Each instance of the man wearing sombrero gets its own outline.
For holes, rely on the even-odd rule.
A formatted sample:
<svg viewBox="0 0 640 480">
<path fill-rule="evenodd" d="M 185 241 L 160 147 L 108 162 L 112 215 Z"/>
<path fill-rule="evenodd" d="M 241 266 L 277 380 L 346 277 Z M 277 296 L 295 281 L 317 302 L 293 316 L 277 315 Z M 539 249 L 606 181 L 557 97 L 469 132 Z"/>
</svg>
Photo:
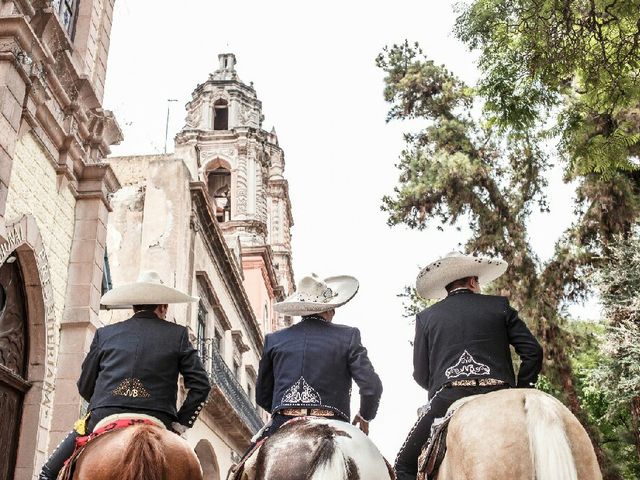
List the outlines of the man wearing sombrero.
<svg viewBox="0 0 640 480">
<path fill-rule="evenodd" d="M 529 388 L 534 386 L 542 365 L 542 348 L 505 297 L 484 295 L 480 294 L 480 287 L 496 279 L 506 271 L 507 263 L 498 259 L 470 256 L 454 252 L 430 264 L 419 273 L 416 286 L 418 294 L 426 300 L 443 299 L 417 315 L 414 348 L 414 380 L 428 391 L 429 402 L 409 434 L 396 459 L 395 468 L 398 480 L 416 480 L 418 458 L 423 444 L 427 441 L 434 419 L 444 416 L 449 406 L 458 399 L 510 387 Z M 516 380 L 510 353 L 510 344 L 522 360 Z"/>
<path fill-rule="evenodd" d="M 349 276 L 339 276 L 322 279 L 313 274 L 304 278 L 299 282 L 296 293 L 274 306 L 276 311 L 293 316 L 302 316 L 302 320 L 290 327 L 266 336 L 256 384 L 256 400 L 261 407 L 273 414 L 271 423 L 261 436 L 270 435 L 287 421 L 298 416 L 319 416 L 350 421 L 350 392 L 353 379 L 360 388 L 360 408 L 353 421 L 367 434 L 369 422 L 375 417 L 382 391 L 382 384 L 371 363 L 361 342 L 359 329 L 332 323 L 335 310 L 352 299 L 358 291 L 358 280 Z"/>
<path fill-rule="evenodd" d="M 88 419 L 78 423 L 53 453 L 42 469 L 39 480 L 51 480 L 56 478 L 66 459 L 72 455 L 77 437 L 91 432 L 100 421 L 113 415 L 134 413 L 146 415 L 158 420 L 168 428 L 178 433 L 182 433 L 192 426 L 207 398 L 210 388 L 208 376 L 196 351 L 190 343 L 187 329 L 183 326 L 166 321 L 168 304 L 194 302 L 198 299 L 163 284 L 157 272 L 144 272 L 135 283 L 115 288 L 102 296 L 101 303 L 106 306 L 133 307 L 134 315 L 128 320 L 100 328 L 96 332 L 88 353 L 83 363 L 80 377 L 77 383 L 79 393 L 88 403 Z M 179 373 L 183 378 L 188 394 L 180 409 L 176 409 Z"/>
</svg>

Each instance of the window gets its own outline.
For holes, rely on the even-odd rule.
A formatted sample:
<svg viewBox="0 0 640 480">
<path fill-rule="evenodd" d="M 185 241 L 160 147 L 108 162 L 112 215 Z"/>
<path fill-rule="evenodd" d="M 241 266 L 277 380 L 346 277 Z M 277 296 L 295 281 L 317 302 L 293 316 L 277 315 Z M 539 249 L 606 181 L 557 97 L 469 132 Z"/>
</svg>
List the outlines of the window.
<svg viewBox="0 0 640 480">
<path fill-rule="evenodd" d="M 247 395 L 253 405 L 255 406 L 255 396 L 253 390 L 253 385 L 250 383 L 248 383 L 247 386 Z"/>
<path fill-rule="evenodd" d="M 74 38 L 78 4 L 78 0 L 53 0 L 53 6 L 63 27 L 71 39 Z"/>
<path fill-rule="evenodd" d="M 108 291 L 112 289 L 112 281 L 110 271 L 108 255 L 107 249 L 105 247 L 103 262 L 103 267 L 102 290 L 102 296 Z"/>
<path fill-rule="evenodd" d="M 217 100 L 214 105 L 214 130 L 228 130 L 228 103 L 224 100 Z"/>
<path fill-rule="evenodd" d="M 214 204 L 216 211 L 216 217 L 219 222 L 229 221 L 231 216 L 231 198 L 230 194 L 231 186 L 231 172 L 224 168 L 220 167 L 209 172 L 207 179 L 208 192 Z"/>
<path fill-rule="evenodd" d="M 206 324 L 207 314 L 206 309 L 203 303 L 199 302 L 197 325 L 197 340 L 198 350 L 202 360 L 204 361 L 207 357 L 206 344 Z"/>
<path fill-rule="evenodd" d="M 269 324 L 269 314 L 268 307 L 265 303 L 264 309 L 263 320 L 264 332 L 265 334 L 269 332 L 270 331 Z"/>
<path fill-rule="evenodd" d="M 214 343 L 214 347 L 215 347 L 218 353 L 223 354 L 223 338 L 221 333 L 216 329 L 214 335 L 214 340 L 213 338 Z"/>
<path fill-rule="evenodd" d="M 233 365 L 233 372 L 236 379 L 236 380 L 240 381 L 240 366 L 238 362 L 234 360 Z"/>
</svg>

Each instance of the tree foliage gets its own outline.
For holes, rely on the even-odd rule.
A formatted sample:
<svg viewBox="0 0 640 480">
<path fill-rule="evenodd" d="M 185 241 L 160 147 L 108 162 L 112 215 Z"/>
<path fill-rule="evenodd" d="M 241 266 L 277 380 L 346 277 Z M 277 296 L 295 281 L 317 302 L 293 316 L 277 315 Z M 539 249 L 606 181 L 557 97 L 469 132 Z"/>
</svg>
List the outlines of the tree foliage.
<svg viewBox="0 0 640 480">
<path fill-rule="evenodd" d="M 552 119 L 553 132 L 561 137 L 561 151 L 567 156 L 570 174 L 600 173 L 607 176 L 619 170 L 637 170 L 640 147 L 640 0 L 475 0 L 462 7 L 455 28 L 456 35 L 471 48 L 480 51 L 479 65 L 482 75 L 478 87 L 480 95 L 485 99 L 484 107 L 493 125 L 504 128 L 529 129 L 537 122 Z"/>
<path fill-rule="evenodd" d="M 497 128 L 491 112 L 475 115 L 485 103 L 484 90 L 466 85 L 445 67 L 436 65 L 424 55 L 418 46 L 406 43 L 385 48 L 377 59 L 377 65 L 386 72 L 384 98 L 390 103 L 389 120 L 419 118 L 425 121 L 424 129 L 406 135 L 406 147 L 400 155 L 400 182 L 393 195 L 384 197 L 383 209 L 388 213 L 390 226 L 403 223 L 413 228 L 424 229 L 436 222 L 452 224 L 467 223 L 472 233 L 465 247 L 469 252 L 501 256 L 512 266 L 494 286 L 498 291 L 509 296 L 541 340 L 545 349 L 545 375 L 563 396 L 567 404 L 582 421 L 597 446 L 600 439 L 599 434 L 590 424 L 580 402 L 570 354 L 575 339 L 564 329 L 566 303 L 583 300 L 589 292 L 587 275 L 599 264 L 602 255 L 615 235 L 628 232 L 638 214 L 638 183 L 634 173 L 612 172 L 608 177 L 592 174 L 581 177 L 575 206 L 578 219 L 557 242 L 553 259 L 543 264 L 531 248 L 528 221 L 535 208 L 547 212 L 545 172 L 551 163 L 542 146 L 548 134 L 535 122 Z M 598 457 L 606 471 L 605 478 L 620 478 L 616 468 L 608 463 L 604 451 L 597 447 Z"/>
<path fill-rule="evenodd" d="M 610 261 L 605 264 L 599 273 L 599 284 L 601 297 L 607 321 L 606 330 L 601 348 L 603 361 L 593 374 L 592 379 L 606 394 L 608 405 L 606 413 L 609 418 L 615 417 L 621 409 L 627 411 L 631 420 L 633 436 L 629 443 L 634 444 L 640 459 L 640 295 L 640 237 L 636 229 L 636 235 L 628 239 L 621 239 L 620 243 L 610 249 Z"/>
</svg>

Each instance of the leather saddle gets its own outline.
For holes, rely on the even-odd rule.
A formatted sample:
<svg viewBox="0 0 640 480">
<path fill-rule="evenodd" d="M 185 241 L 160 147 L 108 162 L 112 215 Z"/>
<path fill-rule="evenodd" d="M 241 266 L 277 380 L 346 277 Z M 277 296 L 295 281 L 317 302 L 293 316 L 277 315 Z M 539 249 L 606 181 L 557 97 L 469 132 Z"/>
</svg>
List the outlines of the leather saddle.
<svg viewBox="0 0 640 480">
<path fill-rule="evenodd" d="M 449 412 L 446 416 L 433 426 L 429 439 L 423 447 L 422 452 L 418 460 L 418 473 L 417 480 L 433 480 L 437 473 L 438 469 L 444 458 L 447 448 L 446 441 L 448 426 L 453 412 Z"/>
</svg>

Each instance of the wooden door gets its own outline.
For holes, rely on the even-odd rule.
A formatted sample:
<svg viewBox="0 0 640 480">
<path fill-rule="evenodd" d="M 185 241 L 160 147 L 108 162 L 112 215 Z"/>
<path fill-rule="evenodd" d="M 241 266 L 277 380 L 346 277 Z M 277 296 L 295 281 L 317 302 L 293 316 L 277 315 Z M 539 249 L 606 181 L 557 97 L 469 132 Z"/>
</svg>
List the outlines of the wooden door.
<svg viewBox="0 0 640 480">
<path fill-rule="evenodd" d="M 6 461 L 0 462 L 0 479 L 13 479 L 15 462 L 17 451 L 24 394 L 30 386 L 26 380 L 27 348 L 28 343 L 26 305 L 24 285 L 18 262 L 15 256 L 10 258 L 15 261 L 0 266 L 0 417 L 0 454 Z"/>
</svg>

